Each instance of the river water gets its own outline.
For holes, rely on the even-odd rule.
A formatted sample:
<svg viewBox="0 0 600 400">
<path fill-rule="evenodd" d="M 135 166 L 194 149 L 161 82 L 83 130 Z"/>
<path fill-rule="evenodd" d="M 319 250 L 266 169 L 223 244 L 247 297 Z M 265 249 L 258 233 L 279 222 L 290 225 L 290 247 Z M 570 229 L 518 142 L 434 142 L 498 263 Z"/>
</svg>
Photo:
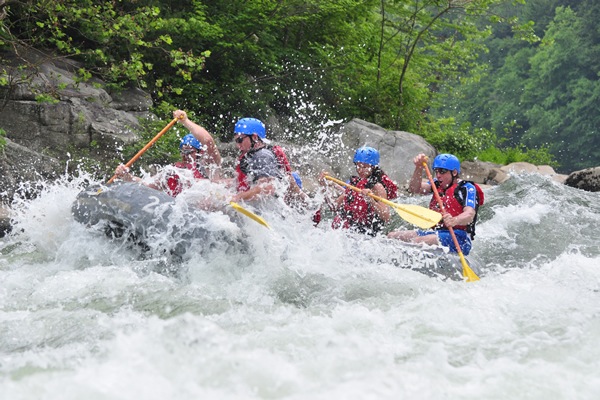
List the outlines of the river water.
<svg viewBox="0 0 600 400">
<path fill-rule="evenodd" d="M 38 198 L 15 203 L 14 232 L 0 241 L 0 399 L 34 399 L 362 399 L 598 399 L 600 389 L 600 195 L 564 186 L 537 175 L 516 175 L 503 184 L 486 190 L 487 204 L 482 208 L 472 257 L 483 265 L 482 280 L 472 283 L 440 279 L 384 262 L 372 264 L 373 255 L 387 253 L 394 242 L 356 239 L 323 226 L 314 229 L 308 219 L 262 214 L 272 225 L 271 231 L 247 219 L 240 228 L 222 215 L 215 215 L 212 228 L 247 237 L 247 247 L 215 247 L 203 256 L 193 256 L 175 264 L 163 254 L 147 252 L 74 221 L 70 207 L 85 183 L 81 180 L 47 186 Z M 425 205 L 427 198 L 400 200 Z"/>
</svg>

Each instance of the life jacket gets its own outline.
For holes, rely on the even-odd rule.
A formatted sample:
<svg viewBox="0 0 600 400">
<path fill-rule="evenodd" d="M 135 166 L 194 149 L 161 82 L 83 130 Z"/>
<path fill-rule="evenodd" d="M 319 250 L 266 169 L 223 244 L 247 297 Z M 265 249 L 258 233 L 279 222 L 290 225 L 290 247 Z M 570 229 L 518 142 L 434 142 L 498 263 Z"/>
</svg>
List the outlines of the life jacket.
<svg viewBox="0 0 600 400">
<path fill-rule="evenodd" d="M 352 228 L 362 233 L 367 233 L 373 236 L 383 228 L 384 222 L 377 214 L 370 203 L 362 195 L 358 195 L 354 190 L 346 187 L 344 201 L 341 212 L 335 217 L 332 226 L 335 228 Z M 350 184 L 360 189 L 369 189 L 373 187 L 378 183 L 382 184 L 386 191 L 387 196 L 389 200 L 397 198 L 397 187 L 387 175 L 383 174 L 378 178 L 370 178 L 362 179 L 357 176 L 351 177 Z"/>
<path fill-rule="evenodd" d="M 274 146 L 266 145 L 258 149 L 252 149 L 245 153 L 240 155 L 238 158 L 235 169 L 237 173 L 237 188 L 238 192 L 243 192 L 249 190 L 250 186 L 250 183 L 247 178 L 248 172 L 247 167 L 247 157 L 251 157 L 255 153 L 263 149 L 266 149 L 270 151 L 274 154 L 281 169 L 287 174 L 291 174 L 292 170 L 291 165 L 283 149 L 279 146 L 275 145 Z"/>
<path fill-rule="evenodd" d="M 460 180 L 449 187 L 443 193 L 439 193 L 445 210 L 453 216 L 459 215 L 463 212 L 467 195 L 467 189 L 466 184 L 469 183 L 475 187 L 476 192 L 475 216 L 471 223 L 465 226 L 461 225 L 454 226 L 453 229 L 462 229 L 469 233 L 472 239 L 474 239 L 475 233 L 475 227 L 479 207 L 484 204 L 484 194 L 480 186 L 471 181 L 466 181 Z M 440 211 L 439 206 L 434 196 L 430 202 L 429 208 L 436 211 Z M 434 229 L 447 229 L 442 220 Z M 439 184 L 436 181 L 436 186 Z M 437 191 L 440 191 L 439 186 Z"/>
<path fill-rule="evenodd" d="M 184 188 L 179 175 L 175 173 L 169 175 L 167 179 L 167 193 L 173 197 L 177 196 L 182 192 Z M 185 163 L 181 161 L 172 165 L 177 168 L 191 170 L 195 179 L 204 179 L 206 178 L 201 172 L 195 164 L 189 163 Z"/>
</svg>

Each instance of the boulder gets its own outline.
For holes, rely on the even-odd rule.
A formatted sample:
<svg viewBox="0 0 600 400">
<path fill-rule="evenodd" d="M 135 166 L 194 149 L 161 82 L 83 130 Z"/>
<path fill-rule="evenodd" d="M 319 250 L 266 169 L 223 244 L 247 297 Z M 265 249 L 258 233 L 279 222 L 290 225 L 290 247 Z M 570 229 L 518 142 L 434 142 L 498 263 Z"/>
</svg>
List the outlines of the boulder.
<svg viewBox="0 0 600 400">
<path fill-rule="evenodd" d="M 130 112 L 138 112 L 145 113 L 151 108 L 153 103 L 150 94 L 147 93 L 138 88 L 130 88 L 120 91 L 112 91 L 110 94 L 112 101 L 109 105 L 115 109 Z"/>
<path fill-rule="evenodd" d="M 408 132 L 387 130 L 377 125 L 358 119 L 354 119 L 342 126 L 339 132 L 338 146 L 330 150 L 325 160 L 330 163 L 334 173 L 346 178 L 357 173 L 353 162 L 355 150 L 364 145 L 377 149 L 380 153 L 381 161 L 380 165 L 387 175 L 400 186 L 407 184 L 414 171 L 413 158 L 420 153 L 425 153 L 431 160 L 437 153 L 435 148 L 422 137 Z"/>
<path fill-rule="evenodd" d="M 566 179 L 566 175 L 556 173 L 554 169 L 550 166 L 546 165 L 537 166 L 533 164 L 525 162 L 515 162 L 502 167 L 501 166 L 501 170 L 508 174 L 515 173 L 534 173 L 546 176 L 550 176 L 553 180 L 559 183 L 563 183 Z"/>
<path fill-rule="evenodd" d="M 462 179 L 472 181 L 479 184 L 486 184 L 492 180 L 492 176 L 496 176 L 497 174 L 495 170 L 501 167 L 501 165 L 489 162 L 475 161 L 461 161 L 461 172 L 460 176 Z"/>
<path fill-rule="evenodd" d="M 595 167 L 573 172 L 574 173 L 569 174 L 565 181 L 565 184 L 572 187 L 592 192 L 596 192 L 600 191 L 600 167 Z"/>
<path fill-rule="evenodd" d="M 3 237 L 7 234 L 12 230 L 12 227 L 10 219 L 10 210 L 9 208 L 2 205 L 0 205 L 0 238 Z"/>
<path fill-rule="evenodd" d="M 497 168 L 492 168 L 489 172 L 488 178 L 486 182 L 486 184 L 495 185 L 501 184 L 505 181 L 510 177 L 508 173 L 503 170 L 499 167 Z"/>
<path fill-rule="evenodd" d="M 4 202 L 10 202 L 15 193 L 19 192 L 22 196 L 29 197 L 35 192 L 36 186 L 36 182 L 41 182 L 54 179 L 59 176 L 61 169 L 61 162 L 56 159 L 31 150 L 14 142 L 6 138 L 6 145 L 0 157 L 0 186 L 3 190 L 0 193 L 0 199 Z"/>
<path fill-rule="evenodd" d="M 137 89 L 132 89 L 108 93 L 101 81 L 94 79 L 87 82 L 80 82 L 77 77 L 78 64 L 74 61 L 41 53 L 34 50 L 21 49 L 21 59 L 4 52 L 2 58 L 9 61 L 3 66 L 13 85 L 0 87 L 0 93 L 6 100 L 0 108 L 0 120 L 9 142 L 0 158 L 1 180 L 3 184 L 3 198 L 11 199 L 18 182 L 31 178 L 48 177 L 52 174 L 58 175 L 64 172 L 67 161 L 76 155 L 82 155 L 103 164 L 108 160 L 114 160 L 116 150 L 139 139 L 140 123 L 138 117 L 154 118 L 149 109 L 152 103 L 150 96 Z M 39 175 L 31 176 L 31 168 L 39 168 Z M 30 76 L 29 80 L 22 80 L 21 76 Z"/>
<path fill-rule="evenodd" d="M 501 170 L 510 174 L 511 173 L 538 173 L 538 167 L 533 164 L 525 162 L 515 162 L 501 167 Z"/>
</svg>

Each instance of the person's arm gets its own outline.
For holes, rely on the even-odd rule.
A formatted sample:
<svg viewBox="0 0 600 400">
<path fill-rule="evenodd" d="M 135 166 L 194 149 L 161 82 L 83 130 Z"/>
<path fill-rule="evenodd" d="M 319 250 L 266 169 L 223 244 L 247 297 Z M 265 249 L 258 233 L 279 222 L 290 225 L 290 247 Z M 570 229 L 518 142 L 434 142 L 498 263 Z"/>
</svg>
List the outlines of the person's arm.
<svg viewBox="0 0 600 400">
<path fill-rule="evenodd" d="M 463 226 L 470 224 L 473 220 L 476 214 L 476 212 L 474 208 L 468 206 L 464 208 L 462 213 L 454 217 L 447 212 L 443 214 L 444 225 L 447 227 L 453 227 L 458 225 Z"/>
<path fill-rule="evenodd" d="M 337 212 L 343 206 L 345 199 L 346 195 L 345 193 L 340 195 L 331 203 L 333 204 L 333 208 L 332 211 Z M 331 202 L 327 202 L 328 204 Z"/>
<path fill-rule="evenodd" d="M 415 169 L 409 183 L 408 192 L 415 194 L 426 194 L 431 192 L 431 188 L 429 184 L 422 177 L 424 169 L 423 162 L 426 162 L 427 158 L 424 154 L 421 153 L 414 158 L 413 161 L 415 165 Z"/>
<path fill-rule="evenodd" d="M 123 164 L 120 164 L 115 170 L 115 174 L 116 178 L 122 180 L 126 182 L 140 182 L 141 180 L 142 179 L 131 174 L 129 168 Z"/>
<path fill-rule="evenodd" d="M 188 117 L 186 112 L 182 110 L 175 110 L 173 115 L 184 127 L 188 129 L 193 136 L 204 146 L 206 146 L 207 161 L 220 168 L 222 160 L 220 153 L 212 136 L 206 129 L 190 120 Z"/>
<path fill-rule="evenodd" d="M 385 199 L 388 199 L 386 190 L 381 183 L 377 183 L 372 189 L 363 189 L 361 192 L 368 202 L 370 202 L 373 208 L 376 213 L 384 222 L 388 222 L 391 216 L 390 207 L 383 202 L 378 201 L 367 194 L 369 193 Z"/>
<path fill-rule="evenodd" d="M 145 182 L 142 178 L 135 176 L 131 174 L 129 168 L 123 164 L 121 164 L 115 169 L 115 174 L 117 178 L 127 182 L 136 182 L 157 190 L 161 189 L 158 183 L 156 178 L 151 182 Z"/>
<path fill-rule="evenodd" d="M 338 184 L 328 180 L 323 177 L 328 176 L 333 176 L 327 171 L 324 170 L 320 172 L 317 180 L 322 188 L 323 198 L 326 204 L 327 204 L 331 211 L 335 211 L 339 209 L 343 203 L 345 196 L 345 188 Z M 341 193 L 332 201 L 330 197 L 329 198 L 328 188 L 332 188 Z"/>
<path fill-rule="evenodd" d="M 338 184 L 331 181 L 325 179 L 325 176 L 333 176 L 328 171 L 322 170 L 324 171 L 321 171 L 318 177 L 318 183 L 322 186 L 324 191 L 328 189 L 326 188 L 332 187 L 338 191 L 339 192 L 344 192 L 345 188 Z"/>
<path fill-rule="evenodd" d="M 266 196 L 272 196 L 275 192 L 275 186 L 273 182 L 275 178 L 264 177 L 259 179 L 258 179 L 256 183 L 246 191 L 240 192 L 233 196 L 234 197 L 230 200 L 235 202 L 244 201 L 250 201 Z"/>
</svg>

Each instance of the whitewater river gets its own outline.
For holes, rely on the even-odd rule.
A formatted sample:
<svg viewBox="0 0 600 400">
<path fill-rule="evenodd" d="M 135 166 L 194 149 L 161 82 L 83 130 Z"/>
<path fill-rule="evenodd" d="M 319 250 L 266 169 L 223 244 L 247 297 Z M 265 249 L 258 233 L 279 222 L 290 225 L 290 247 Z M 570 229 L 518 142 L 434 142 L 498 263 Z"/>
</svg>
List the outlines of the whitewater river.
<svg viewBox="0 0 600 400">
<path fill-rule="evenodd" d="M 484 269 L 481 281 L 470 283 L 440 279 L 384 262 L 372 263 L 378 254 L 390 254 L 389 241 L 352 239 L 324 225 L 314 229 L 308 219 L 263 215 L 272 225 L 271 231 L 246 218 L 240 229 L 224 214 L 213 216 L 210 229 L 219 230 L 233 239 L 245 237 L 243 246 L 210 244 L 211 251 L 199 252 L 178 263 L 159 252 L 146 252 L 74 221 L 70 208 L 83 184 L 76 179 L 68 184 L 47 187 L 39 198 L 15 203 L 15 228 L 11 235 L 0 240 L 0 399 L 87 399 L 486 399 L 597 399 L 600 395 L 600 195 L 567 187 L 537 175 L 522 175 L 486 191 L 487 202 L 481 212 L 472 258 L 480 261 Z M 400 200 L 425 205 L 426 198 Z M 166 234 L 160 240 L 167 243 L 171 238 Z"/>
</svg>

